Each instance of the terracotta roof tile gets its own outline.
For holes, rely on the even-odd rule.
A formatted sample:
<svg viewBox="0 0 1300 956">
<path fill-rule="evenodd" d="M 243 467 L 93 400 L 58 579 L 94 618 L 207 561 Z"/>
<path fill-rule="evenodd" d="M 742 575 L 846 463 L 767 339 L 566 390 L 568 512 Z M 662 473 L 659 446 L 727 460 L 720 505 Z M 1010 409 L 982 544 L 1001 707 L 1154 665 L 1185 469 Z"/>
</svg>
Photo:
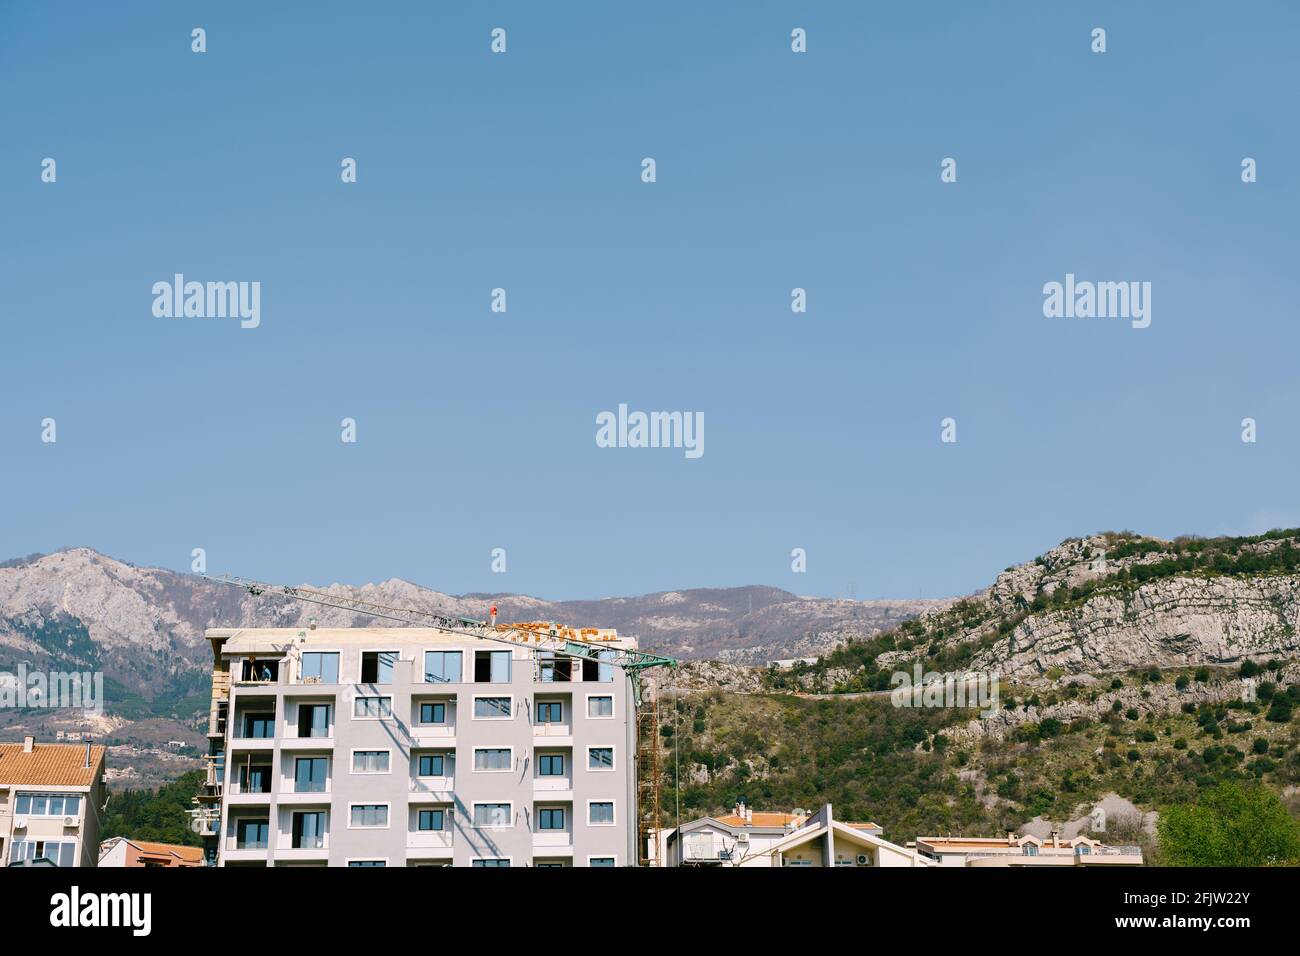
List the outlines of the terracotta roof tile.
<svg viewBox="0 0 1300 956">
<path fill-rule="evenodd" d="M 142 852 L 157 855 L 173 855 L 184 861 L 195 862 L 203 862 L 204 852 L 202 848 L 198 847 L 133 840 L 128 840 Z"/>
<path fill-rule="evenodd" d="M 90 767 L 85 767 L 86 746 L 79 744 L 36 743 L 31 753 L 25 753 L 22 744 L 0 744 L 0 786 L 91 786 L 104 772 L 105 746 L 97 745 L 90 746 Z"/>
</svg>

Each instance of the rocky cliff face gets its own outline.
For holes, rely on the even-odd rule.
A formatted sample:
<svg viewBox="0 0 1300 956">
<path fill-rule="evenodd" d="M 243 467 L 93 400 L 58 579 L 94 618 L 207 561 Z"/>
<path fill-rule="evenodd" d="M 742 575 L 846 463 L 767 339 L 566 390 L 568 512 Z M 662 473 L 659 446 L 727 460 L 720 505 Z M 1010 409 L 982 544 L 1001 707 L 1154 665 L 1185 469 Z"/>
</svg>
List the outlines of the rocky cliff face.
<svg viewBox="0 0 1300 956">
<path fill-rule="evenodd" d="M 1254 578 L 1176 578 L 1144 584 L 1130 593 L 1100 594 L 1074 609 L 1029 616 L 1007 636 L 974 656 L 972 668 L 998 671 L 1012 678 L 1029 678 L 1057 668 L 1067 673 L 1094 673 L 1155 666 L 1159 667 L 1231 662 L 1245 658 L 1290 656 L 1300 649 L 1296 626 L 1300 613 L 1300 582 L 1294 577 L 1271 576 Z"/>
</svg>

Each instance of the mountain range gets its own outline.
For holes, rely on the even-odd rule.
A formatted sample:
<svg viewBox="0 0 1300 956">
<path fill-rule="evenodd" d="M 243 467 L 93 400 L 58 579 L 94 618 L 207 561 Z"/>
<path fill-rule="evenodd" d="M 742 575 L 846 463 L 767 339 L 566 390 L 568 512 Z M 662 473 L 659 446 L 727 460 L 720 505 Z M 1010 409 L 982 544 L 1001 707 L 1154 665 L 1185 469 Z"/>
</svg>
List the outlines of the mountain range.
<svg viewBox="0 0 1300 956">
<path fill-rule="evenodd" d="M 366 616 L 340 609 L 301 603 L 273 594 L 251 595 L 245 590 L 198 576 L 158 568 L 138 567 L 85 547 L 9 560 L 0 567 L 0 670 L 26 660 L 29 668 L 94 669 L 105 672 L 110 700 L 169 701 L 205 690 L 211 653 L 203 636 L 205 628 L 219 626 L 358 626 L 372 622 Z M 357 587 L 335 584 L 319 589 L 390 606 L 425 610 L 451 616 L 484 619 L 494 604 L 500 620 L 546 620 L 582 626 L 611 627 L 639 639 L 641 647 L 685 659 L 721 658 L 750 663 L 821 652 L 848 638 L 866 637 L 947 602 L 937 601 L 858 601 L 799 596 L 777 588 L 761 586 L 671 591 L 638 596 L 555 602 L 518 594 L 446 594 L 397 579 Z"/>
</svg>

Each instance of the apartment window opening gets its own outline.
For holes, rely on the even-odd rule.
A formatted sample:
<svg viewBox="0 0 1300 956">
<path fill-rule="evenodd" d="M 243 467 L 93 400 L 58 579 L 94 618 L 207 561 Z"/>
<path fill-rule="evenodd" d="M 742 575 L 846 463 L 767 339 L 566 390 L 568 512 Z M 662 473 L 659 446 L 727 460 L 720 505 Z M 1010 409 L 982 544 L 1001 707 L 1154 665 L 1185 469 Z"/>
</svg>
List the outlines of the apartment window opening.
<svg viewBox="0 0 1300 956">
<path fill-rule="evenodd" d="M 301 675 L 303 683 L 337 684 L 339 675 L 339 654 L 335 652 L 303 652 L 301 660 Z"/>
<path fill-rule="evenodd" d="M 398 654 L 394 652 L 380 651 L 362 652 L 360 683 L 365 684 L 386 684 L 392 682 L 394 665 L 398 659 Z"/>
<path fill-rule="evenodd" d="M 511 679 L 511 651 L 475 651 L 475 682 L 485 683 L 508 683 Z"/>
</svg>

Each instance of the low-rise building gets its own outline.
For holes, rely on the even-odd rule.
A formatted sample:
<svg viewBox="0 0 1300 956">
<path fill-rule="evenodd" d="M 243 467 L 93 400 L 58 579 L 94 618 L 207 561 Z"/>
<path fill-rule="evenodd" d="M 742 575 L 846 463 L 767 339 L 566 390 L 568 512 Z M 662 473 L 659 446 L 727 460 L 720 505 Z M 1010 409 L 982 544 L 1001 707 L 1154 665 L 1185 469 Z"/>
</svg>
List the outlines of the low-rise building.
<svg viewBox="0 0 1300 956">
<path fill-rule="evenodd" d="M 60 867 L 96 867 L 102 814 L 108 798 L 105 783 L 105 750 L 104 746 L 49 743 L 38 743 L 28 735 L 21 744 L 0 744 L 0 860 L 5 865 L 34 865 L 44 861 Z"/>
<path fill-rule="evenodd" d="M 115 837 L 103 842 L 100 849 L 99 867 L 153 868 L 160 867 L 198 867 L 204 865 L 204 850 L 200 847 L 169 844 Z"/>
<path fill-rule="evenodd" d="M 923 837 L 907 845 L 941 866 L 979 867 L 1143 866 L 1142 848 L 1135 846 L 1111 846 L 1082 835 L 1065 840 L 1055 831 L 1047 840 L 1031 835 L 1020 836 L 1009 831 L 1003 838 L 944 837 Z"/>
<path fill-rule="evenodd" d="M 753 811 L 741 803 L 729 814 L 706 817 L 681 826 L 680 830 L 663 830 L 651 838 L 658 840 L 657 857 L 666 866 L 752 866 L 837 867 L 932 866 L 935 862 L 920 855 L 916 850 L 884 840 L 881 827 L 874 823 L 852 823 L 835 820 L 830 803 L 814 814 L 799 809 L 791 813 Z"/>
</svg>

